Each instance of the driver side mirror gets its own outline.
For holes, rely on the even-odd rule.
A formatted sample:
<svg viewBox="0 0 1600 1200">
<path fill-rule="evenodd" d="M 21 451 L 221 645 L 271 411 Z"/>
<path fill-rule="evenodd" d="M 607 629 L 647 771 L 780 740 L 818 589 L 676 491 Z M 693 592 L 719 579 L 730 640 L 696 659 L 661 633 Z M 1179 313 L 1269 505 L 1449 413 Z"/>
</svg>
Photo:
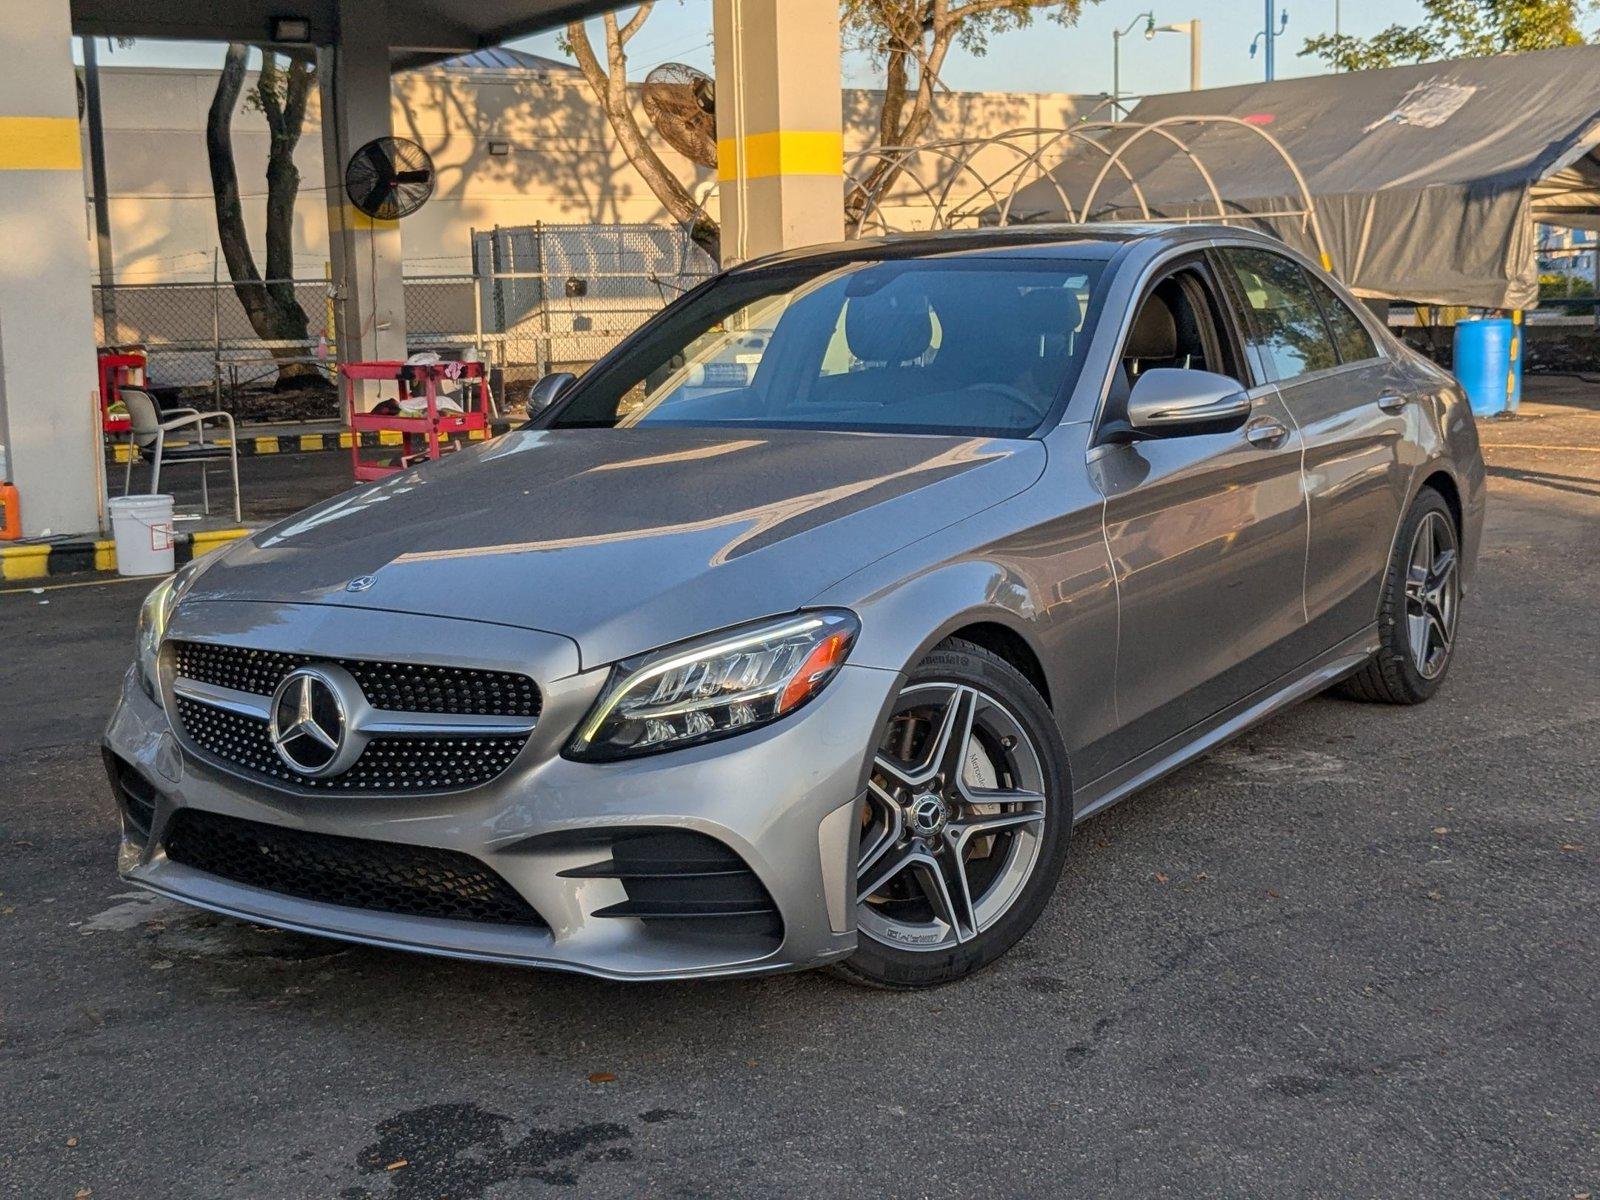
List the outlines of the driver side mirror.
<svg viewBox="0 0 1600 1200">
<path fill-rule="evenodd" d="M 576 380 L 576 376 L 569 372 L 555 372 L 543 376 L 531 388 L 528 395 L 527 409 L 529 417 L 535 416 L 555 403 Z"/>
<path fill-rule="evenodd" d="M 1147 437 L 1167 437 L 1231 431 L 1241 427 L 1250 414 L 1253 405 L 1238 381 L 1230 377 L 1206 371 L 1169 368 L 1152 368 L 1142 373 L 1133 386 L 1127 404 L 1127 424 L 1135 434 Z"/>
</svg>

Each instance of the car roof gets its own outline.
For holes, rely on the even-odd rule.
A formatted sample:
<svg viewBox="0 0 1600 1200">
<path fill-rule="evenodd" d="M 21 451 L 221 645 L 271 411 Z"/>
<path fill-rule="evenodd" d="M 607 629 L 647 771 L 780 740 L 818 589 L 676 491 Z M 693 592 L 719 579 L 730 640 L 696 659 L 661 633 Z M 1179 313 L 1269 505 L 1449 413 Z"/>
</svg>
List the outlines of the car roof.
<svg viewBox="0 0 1600 1200">
<path fill-rule="evenodd" d="M 890 234 L 850 241 L 797 248 L 754 259 L 733 269 L 739 271 L 812 261 L 891 260 L 958 257 L 1105 260 L 1131 244 L 1146 243 L 1156 246 L 1205 241 L 1221 237 L 1274 244 L 1274 239 L 1220 222 L 1172 223 L 1098 222 L 1090 223 L 1034 223 L 997 227 Z"/>
</svg>

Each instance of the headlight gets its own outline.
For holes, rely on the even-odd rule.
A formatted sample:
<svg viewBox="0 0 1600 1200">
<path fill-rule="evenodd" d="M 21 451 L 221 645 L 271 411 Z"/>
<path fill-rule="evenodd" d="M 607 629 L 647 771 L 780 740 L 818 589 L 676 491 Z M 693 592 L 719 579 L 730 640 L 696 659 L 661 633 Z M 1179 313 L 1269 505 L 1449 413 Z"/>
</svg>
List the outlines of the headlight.
<svg viewBox="0 0 1600 1200">
<path fill-rule="evenodd" d="M 567 747 L 569 757 L 592 760 L 610 760 L 672 749 L 735 734 L 774 721 L 806 703 L 824 688 L 843 664 L 860 629 L 855 616 L 843 610 L 822 610 L 752 625 L 617 663 L 606 689 Z"/>
<path fill-rule="evenodd" d="M 139 612 L 136 636 L 136 659 L 140 682 L 147 696 L 154 700 L 159 698 L 159 685 L 157 679 L 157 658 L 173 603 L 175 575 L 160 582 L 146 597 Z"/>
<path fill-rule="evenodd" d="M 157 585 L 146 597 L 139 612 L 136 636 L 136 661 L 142 688 L 152 700 L 161 701 L 157 668 L 159 652 L 172 613 L 182 596 L 202 569 L 202 560 L 193 560 Z"/>
</svg>

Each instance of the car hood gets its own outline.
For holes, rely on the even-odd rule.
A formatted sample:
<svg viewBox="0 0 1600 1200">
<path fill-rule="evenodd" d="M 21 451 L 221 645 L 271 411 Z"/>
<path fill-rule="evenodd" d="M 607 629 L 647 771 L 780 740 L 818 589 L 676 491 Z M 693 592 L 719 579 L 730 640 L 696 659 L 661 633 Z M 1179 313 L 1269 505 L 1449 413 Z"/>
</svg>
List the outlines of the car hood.
<svg viewBox="0 0 1600 1200">
<path fill-rule="evenodd" d="M 976 437 L 654 427 L 622 430 L 521 430 L 365 488 L 344 493 L 234 545 L 200 576 L 184 601 L 250 600 L 436 614 L 559 633 L 577 641 L 586 667 L 769 614 L 791 611 L 830 585 L 876 559 L 1028 487 L 1042 472 L 1045 454 L 1040 442 Z"/>
</svg>

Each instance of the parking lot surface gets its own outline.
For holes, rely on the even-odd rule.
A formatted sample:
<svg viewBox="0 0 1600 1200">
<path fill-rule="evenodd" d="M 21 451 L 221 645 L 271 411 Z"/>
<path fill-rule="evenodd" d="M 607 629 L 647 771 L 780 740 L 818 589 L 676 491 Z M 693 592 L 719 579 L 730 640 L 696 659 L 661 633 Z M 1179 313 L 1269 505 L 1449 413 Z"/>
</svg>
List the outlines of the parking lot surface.
<svg viewBox="0 0 1600 1200">
<path fill-rule="evenodd" d="M 0 1196 L 497 1198 L 550 1193 L 649 1195 L 1579 1196 L 1600 1193 L 1600 642 L 1600 386 L 1541 384 L 1520 420 L 1485 425 L 1492 498 L 1484 552 L 1449 683 L 1432 704 L 1401 710 L 1316 698 L 1078 829 L 1064 881 L 1039 925 L 1012 954 L 970 981 L 920 995 L 862 991 L 818 972 L 735 982 L 639 986 L 422 958 L 264 930 L 141 894 L 116 880 L 115 817 L 95 742 L 129 653 L 141 583 L 107 583 L 0 594 Z"/>
</svg>

